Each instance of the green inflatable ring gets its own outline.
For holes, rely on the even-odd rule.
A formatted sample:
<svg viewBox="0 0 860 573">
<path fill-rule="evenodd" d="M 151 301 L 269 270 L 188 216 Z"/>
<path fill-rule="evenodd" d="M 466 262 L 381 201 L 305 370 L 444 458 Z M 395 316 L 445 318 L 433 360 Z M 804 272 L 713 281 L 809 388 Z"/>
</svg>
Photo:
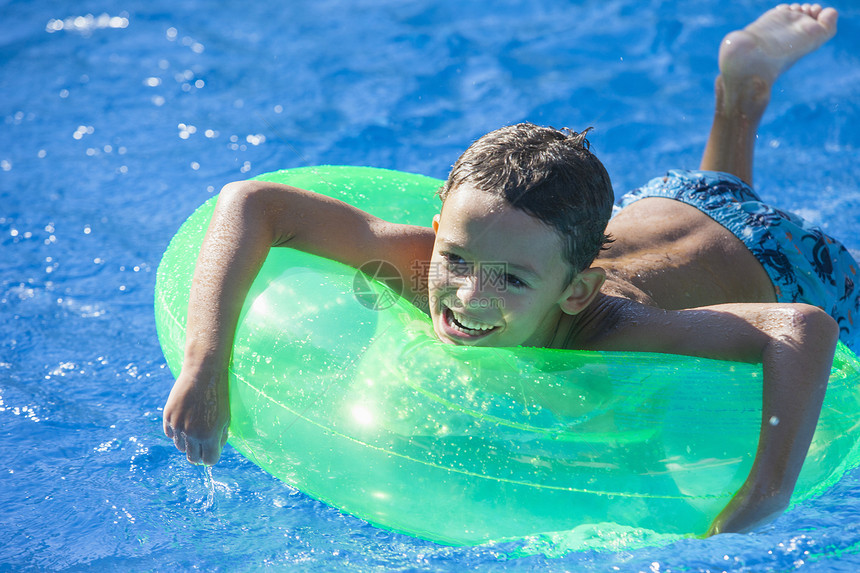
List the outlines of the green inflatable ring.
<svg viewBox="0 0 860 573">
<path fill-rule="evenodd" d="M 428 318 L 405 300 L 346 266 L 289 249 L 273 249 L 249 293 L 237 331 L 230 370 L 231 444 L 260 467 L 311 496 L 380 527 L 446 544 L 471 545 L 547 532 L 569 532 L 573 549 L 600 539 L 700 535 L 741 484 L 751 467 L 761 416 L 761 370 L 750 365 L 654 354 L 585 352 L 527 348 L 470 348 L 443 344 L 435 339 Z M 439 204 L 433 193 L 442 182 L 422 176 L 370 168 L 329 166 L 286 170 L 257 177 L 327 194 L 392 221 L 428 225 Z M 860 365 L 855 355 L 839 344 L 821 419 L 791 502 L 796 503 L 821 493 L 859 463 Z M 188 219 L 171 242 L 158 269 L 155 302 L 158 336 L 174 376 L 181 370 L 188 298 L 197 253 L 215 205 L 210 199 Z"/>
</svg>

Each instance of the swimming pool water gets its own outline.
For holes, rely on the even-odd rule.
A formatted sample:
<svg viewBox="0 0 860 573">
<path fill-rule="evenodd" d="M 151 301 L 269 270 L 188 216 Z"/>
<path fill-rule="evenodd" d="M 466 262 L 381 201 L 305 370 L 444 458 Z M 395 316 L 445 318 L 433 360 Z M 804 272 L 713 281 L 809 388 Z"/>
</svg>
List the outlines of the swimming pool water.
<svg viewBox="0 0 860 573">
<path fill-rule="evenodd" d="M 161 409 L 172 382 L 155 337 L 151 300 L 156 266 L 169 239 L 192 210 L 227 182 L 280 168 L 319 164 L 371 165 L 443 177 L 461 150 L 486 131 L 521 120 L 579 129 L 594 125 L 592 144 L 610 172 L 618 195 L 669 168 L 696 166 L 709 127 L 717 47 L 722 36 L 767 9 L 769 2 L 586 0 L 581 2 L 331 1 L 297 3 L 125 1 L 0 1 L 0 51 L 0 510 L 0 570 L 299 570 L 854 571 L 860 567 L 860 473 L 852 472 L 825 496 L 796 508 L 752 535 L 685 540 L 659 547 L 566 553 L 564 539 L 545 538 L 478 548 L 452 548 L 380 530 L 308 498 L 267 475 L 228 447 L 208 482 L 204 470 L 188 465 L 161 432 Z M 853 249 L 860 249 L 860 219 L 858 7 L 844 3 L 838 38 L 781 79 L 760 133 L 755 181 L 765 199 L 817 221 Z"/>
</svg>

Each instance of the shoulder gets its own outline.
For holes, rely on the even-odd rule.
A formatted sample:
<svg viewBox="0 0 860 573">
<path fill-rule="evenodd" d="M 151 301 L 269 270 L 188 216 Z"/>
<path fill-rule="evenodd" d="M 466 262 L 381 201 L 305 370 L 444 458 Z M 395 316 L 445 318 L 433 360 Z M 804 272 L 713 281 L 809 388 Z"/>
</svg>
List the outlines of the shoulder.
<svg viewBox="0 0 860 573">
<path fill-rule="evenodd" d="M 613 342 L 633 325 L 638 324 L 643 316 L 649 315 L 655 312 L 660 313 L 665 311 L 635 301 L 625 297 L 601 293 L 585 310 L 569 318 L 564 348 L 584 350 L 612 350 Z"/>
<path fill-rule="evenodd" d="M 821 341 L 824 347 L 834 345 L 838 332 L 832 319 L 822 310 L 813 306 L 794 303 L 746 303 L 726 304 L 678 310 L 666 310 L 617 297 L 606 297 L 578 319 L 579 329 L 570 347 L 589 350 L 668 353 L 747 362 L 761 362 L 766 348 L 790 346 L 807 348 L 814 346 L 813 341 Z"/>
</svg>

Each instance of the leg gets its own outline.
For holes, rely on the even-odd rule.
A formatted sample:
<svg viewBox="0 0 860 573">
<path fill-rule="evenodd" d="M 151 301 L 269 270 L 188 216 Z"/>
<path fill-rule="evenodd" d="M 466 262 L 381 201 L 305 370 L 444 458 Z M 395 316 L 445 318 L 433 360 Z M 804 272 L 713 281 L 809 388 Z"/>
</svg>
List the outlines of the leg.
<svg viewBox="0 0 860 573">
<path fill-rule="evenodd" d="M 818 48 L 836 33 L 837 11 L 831 8 L 823 9 L 818 5 L 782 4 L 767 12 L 744 29 L 727 34 L 721 45 L 719 55 L 720 74 L 715 83 L 716 110 L 711 130 L 701 162 L 701 169 L 732 173 L 751 185 L 755 138 L 758 125 L 769 102 L 772 86 L 779 76 L 800 58 Z"/>
</svg>

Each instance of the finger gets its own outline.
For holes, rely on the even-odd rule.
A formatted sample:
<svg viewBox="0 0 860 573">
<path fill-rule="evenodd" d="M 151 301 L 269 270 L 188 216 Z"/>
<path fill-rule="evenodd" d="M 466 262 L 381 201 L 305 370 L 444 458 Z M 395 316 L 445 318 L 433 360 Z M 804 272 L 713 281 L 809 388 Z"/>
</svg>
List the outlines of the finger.
<svg viewBox="0 0 860 573">
<path fill-rule="evenodd" d="M 187 445 L 184 432 L 174 432 L 173 439 L 176 448 L 181 452 L 185 452 Z"/>
<path fill-rule="evenodd" d="M 201 463 L 202 453 L 202 447 L 198 442 L 189 440 L 186 450 L 186 455 L 188 462 L 196 465 Z"/>
<path fill-rule="evenodd" d="M 215 465 L 219 461 L 221 454 L 221 448 L 218 444 L 213 442 L 213 443 L 202 449 L 201 462 L 207 465 Z"/>
</svg>

